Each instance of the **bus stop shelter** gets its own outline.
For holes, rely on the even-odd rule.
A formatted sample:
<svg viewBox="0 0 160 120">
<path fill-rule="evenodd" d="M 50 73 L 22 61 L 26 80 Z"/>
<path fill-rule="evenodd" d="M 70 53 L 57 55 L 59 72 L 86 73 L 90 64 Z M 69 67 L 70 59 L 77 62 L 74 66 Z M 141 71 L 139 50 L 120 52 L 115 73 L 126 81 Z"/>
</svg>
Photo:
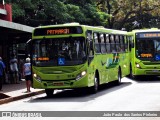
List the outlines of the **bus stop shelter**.
<svg viewBox="0 0 160 120">
<path fill-rule="evenodd" d="M 7 69 L 9 66 L 9 62 L 11 54 L 13 54 L 14 52 L 15 56 L 19 59 L 17 60 L 24 59 L 25 59 L 26 56 L 25 55 L 26 51 L 25 53 L 25 43 L 30 39 L 31 39 L 33 29 L 35 28 L 28 26 L 16 23 L 3 20 L 0 20 L 0 56 L 4 59 L 2 60 L 6 63 Z"/>
</svg>

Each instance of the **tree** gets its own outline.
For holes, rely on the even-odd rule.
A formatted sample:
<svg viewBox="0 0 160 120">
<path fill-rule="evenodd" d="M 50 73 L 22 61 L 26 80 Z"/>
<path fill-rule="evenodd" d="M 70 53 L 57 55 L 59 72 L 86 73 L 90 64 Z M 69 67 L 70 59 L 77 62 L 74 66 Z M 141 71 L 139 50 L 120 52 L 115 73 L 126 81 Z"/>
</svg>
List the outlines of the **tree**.
<svg viewBox="0 0 160 120">
<path fill-rule="evenodd" d="M 54 24 L 58 24 L 72 22 L 78 22 L 82 24 L 85 24 L 95 26 L 103 26 L 108 28 L 121 29 L 125 27 L 127 30 L 131 30 L 137 28 L 142 28 L 159 27 L 160 29 L 160 1 L 158 0 L 5 0 L 7 1 L 5 2 L 12 3 L 13 9 L 13 21 L 18 23 L 25 24 L 31 26 L 47 25 Z"/>
<path fill-rule="evenodd" d="M 94 0 L 83 0 L 79 1 L 75 0 L 36 0 L 10 0 L 6 1 L 12 3 L 13 9 L 13 21 L 19 23 L 28 25 L 33 26 L 46 25 L 53 24 L 57 24 L 71 22 L 78 22 L 82 24 L 93 25 L 99 26 L 99 25 L 103 26 L 107 24 L 106 20 L 108 16 L 107 15 L 105 12 L 97 11 L 96 5 Z"/>
<path fill-rule="evenodd" d="M 98 9 L 107 13 L 111 16 L 110 17 L 108 20 L 108 24 L 107 27 L 111 28 L 120 29 L 124 27 L 125 27 L 129 30 L 136 28 L 136 27 L 141 28 L 145 28 L 152 27 L 156 26 L 154 24 L 159 25 L 160 19 L 159 20 L 160 8 L 160 1 L 158 0 L 97 0 L 97 7 Z M 139 24 L 136 24 L 137 26 L 133 26 L 136 25 L 133 23 L 137 22 Z M 152 21 L 156 21 L 157 22 L 152 22 Z"/>
</svg>

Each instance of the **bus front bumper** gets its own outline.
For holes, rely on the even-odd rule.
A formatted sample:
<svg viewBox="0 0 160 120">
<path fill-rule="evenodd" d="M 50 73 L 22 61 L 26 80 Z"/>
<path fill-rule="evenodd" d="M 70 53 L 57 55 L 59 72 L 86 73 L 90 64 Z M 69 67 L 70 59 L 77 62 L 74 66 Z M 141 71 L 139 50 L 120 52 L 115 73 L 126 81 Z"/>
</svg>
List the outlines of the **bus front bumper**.
<svg viewBox="0 0 160 120">
<path fill-rule="evenodd" d="M 140 69 L 136 68 L 135 71 L 135 75 L 151 75 L 160 76 L 160 69 Z"/>
<path fill-rule="evenodd" d="M 87 87 L 88 85 L 88 81 L 87 76 L 83 77 L 82 79 L 78 80 L 45 80 L 39 81 L 34 79 L 33 82 L 33 88 L 46 89 L 71 89 L 78 88 Z"/>
</svg>

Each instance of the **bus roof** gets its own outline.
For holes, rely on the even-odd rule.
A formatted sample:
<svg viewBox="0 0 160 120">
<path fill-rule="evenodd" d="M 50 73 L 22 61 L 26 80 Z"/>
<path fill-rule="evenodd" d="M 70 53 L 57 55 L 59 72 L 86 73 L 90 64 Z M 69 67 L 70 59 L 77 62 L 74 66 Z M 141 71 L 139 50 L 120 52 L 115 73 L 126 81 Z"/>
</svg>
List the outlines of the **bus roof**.
<svg viewBox="0 0 160 120">
<path fill-rule="evenodd" d="M 121 30 L 111 29 L 105 28 L 102 26 L 94 26 L 82 25 L 76 22 L 73 22 L 71 23 L 59 24 L 53 25 L 39 26 L 35 28 L 35 29 L 39 28 L 37 29 L 42 28 L 46 28 L 57 27 L 61 27 L 68 26 L 66 27 L 71 26 L 79 26 L 92 30 L 92 29 L 105 31 L 106 30 L 111 31 L 109 32 L 114 34 L 114 32 L 118 32 L 120 34 L 127 34 L 127 31 Z"/>
<path fill-rule="evenodd" d="M 129 32 L 129 33 L 133 33 L 132 32 L 134 33 L 141 32 L 160 32 L 160 29 L 156 28 L 151 28 L 149 29 L 136 29 Z"/>
</svg>

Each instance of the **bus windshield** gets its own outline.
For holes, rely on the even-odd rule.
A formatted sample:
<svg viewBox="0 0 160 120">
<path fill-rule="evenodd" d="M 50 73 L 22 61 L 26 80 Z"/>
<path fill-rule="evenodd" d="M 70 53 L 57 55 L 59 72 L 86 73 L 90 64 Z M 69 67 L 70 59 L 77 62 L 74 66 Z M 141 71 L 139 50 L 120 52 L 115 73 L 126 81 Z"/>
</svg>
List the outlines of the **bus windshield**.
<svg viewBox="0 0 160 120">
<path fill-rule="evenodd" d="M 160 39 L 137 39 L 136 44 L 136 57 L 142 60 L 156 61 L 160 61 Z"/>
<path fill-rule="evenodd" d="M 32 64 L 35 66 L 68 66 L 82 64 L 86 61 L 87 57 L 86 58 L 86 53 L 85 38 L 83 37 L 70 37 L 68 38 L 57 38 L 45 39 L 47 38 L 42 39 L 34 40 L 32 44 Z"/>
</svg>

